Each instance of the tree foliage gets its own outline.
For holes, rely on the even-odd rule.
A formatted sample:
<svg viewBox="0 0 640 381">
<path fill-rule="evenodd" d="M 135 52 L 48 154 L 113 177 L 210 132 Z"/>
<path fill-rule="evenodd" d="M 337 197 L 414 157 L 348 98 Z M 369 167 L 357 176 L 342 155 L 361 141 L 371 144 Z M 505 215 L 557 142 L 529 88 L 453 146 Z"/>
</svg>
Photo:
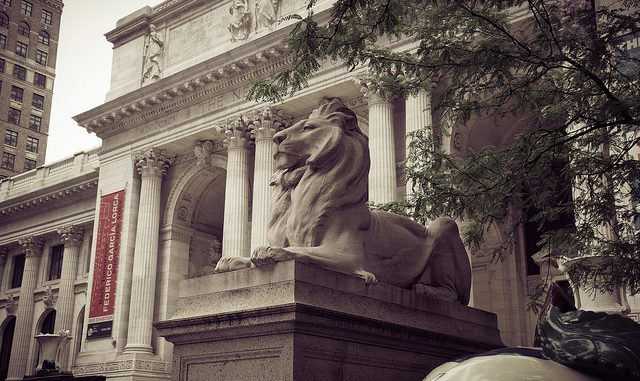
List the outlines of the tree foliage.
<svg viewBox="0 0 640 381">
<path fill-rule="evenodd" d="M 275 100 L 305 88 L 308 79 L 328 62 L 341 62 L 348 70 L 367 65 L 371 85 L 383 95 L 402 97 L 424 90 L 430 91 L 435 117 L 433 127 L 415 133 L 404 171 L 413 184 L 413 196 L 400 207 L 410 206 L 410 212 L 417 220 L 447 215 L 468 221 L 463 238 L 473 246 L 481 246 L 483 234 L 496 223 L 504 233 L 503 243 L 492 252 L 497 258 L 512 248 L 519 225 L 535 222 L 543 236 L 539 244 L 551 258 L 599 255 L 605 259 L 573 267 L 569 273 L 575 281 L 605 289 L 623 285 L 632 293 L 640 292 L 640 237 L 633 224 L 640 217 L 634 201 L 640 199 L 640 166 L 628 153 L 640 138 L 640 60 L 629 55 L 620 36 L 640 33 L 640 9 L 633 0 L 592 1 L 588 0 L 483 0 L 337 0 L 322 21 L 313 12 L 314 0 L 308 0 L 308 15 L 301 17 L 286 40 L 290 55 L 298 57 L 293 63 L 255 82 L 250 97 Z M 515 137 L 506 145 L 485 147 L 461 157 L 442 149 L 442 140 L 451 128 L 478 120 L 517 120 L 521 125 Z M 413 42 L 409 50 L 394 49 L 398 40 Z"/>
</svg>

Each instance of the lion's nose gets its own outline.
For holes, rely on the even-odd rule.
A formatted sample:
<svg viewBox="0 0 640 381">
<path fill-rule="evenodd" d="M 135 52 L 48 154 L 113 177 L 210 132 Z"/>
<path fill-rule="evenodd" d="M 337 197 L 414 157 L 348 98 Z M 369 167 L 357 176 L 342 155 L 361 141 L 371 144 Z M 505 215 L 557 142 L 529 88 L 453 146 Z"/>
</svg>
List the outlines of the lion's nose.
<svg viewBox="0 0 640 381">
<path fill-rule="evenodd" d="M 279 144 L 286 139 L 287 135 L 284 131 L 280 131 L 273 136 L 272 140 L 273 140 L 275 144 Z"/>
</svg>

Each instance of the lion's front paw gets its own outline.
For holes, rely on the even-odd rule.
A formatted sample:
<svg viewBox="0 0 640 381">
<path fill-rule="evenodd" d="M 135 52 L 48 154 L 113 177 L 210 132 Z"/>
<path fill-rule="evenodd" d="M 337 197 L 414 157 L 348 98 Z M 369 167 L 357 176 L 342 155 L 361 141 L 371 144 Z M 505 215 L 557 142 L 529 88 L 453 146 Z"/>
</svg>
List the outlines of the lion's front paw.
<svg viewBox="0 0 640 381">
<path fill-rule="evenodd" d="M 252 263 L 249 258 L 239 257 L 223 257 L 225 258 L 220 258 L 218 262 L 214 271 L 216 273 L 228 272 L 251 267 Z"/>
<path fill-rule="evenodd" d="M 262 246 L 255 249 L 251 256 L 251 261 L 257 266 L 261 266 L 278 262 L 287 261 L 295 258 L 294 257 L 293 254 L 289 252 L 285 249 L 280 247 Z"/>
<path fill-rule="evenodd" d="M 362 270 L 355 272 L 355 276 L 356 275 L 364 279 L 366 287 L 367 286 L 372 285 L 377 283 L 378 282 L 376 276 L 372 273 Z"/>
</svg>

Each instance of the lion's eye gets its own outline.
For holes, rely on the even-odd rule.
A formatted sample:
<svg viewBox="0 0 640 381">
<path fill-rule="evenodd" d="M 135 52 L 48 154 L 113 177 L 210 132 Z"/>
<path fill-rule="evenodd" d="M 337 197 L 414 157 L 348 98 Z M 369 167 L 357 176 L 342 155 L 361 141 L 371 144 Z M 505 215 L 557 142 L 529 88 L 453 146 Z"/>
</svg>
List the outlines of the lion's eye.
<svg viewBox="0 0 640 381">
<path fill-rule="evenodd" d="M 315 126 L 311 125 L 305 125 L 303 128 L 304 131 L 312 130 L 315 129 Z"/>
</svg>

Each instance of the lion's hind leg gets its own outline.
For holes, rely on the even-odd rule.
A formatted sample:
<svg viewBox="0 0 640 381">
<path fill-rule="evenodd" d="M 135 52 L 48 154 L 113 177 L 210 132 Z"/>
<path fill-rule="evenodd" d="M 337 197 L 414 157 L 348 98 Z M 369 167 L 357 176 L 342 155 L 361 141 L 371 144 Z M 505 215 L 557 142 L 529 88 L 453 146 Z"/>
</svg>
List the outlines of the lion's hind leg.
<svg viewBox="0 0 640 381">
<path fill-rule="evenodd" d="M 471 276 L 471 269 L 465 248 L 459 235 L 457 224 L 451 218 L 438 218 L 428 226 L 426 254 L 429 258 L 426 266 L 417 283 L 412 286 L 414 291 L 441 299 L 453 301 L 457 300 L 466 306 L 470 298 Z"/>
</svg>

